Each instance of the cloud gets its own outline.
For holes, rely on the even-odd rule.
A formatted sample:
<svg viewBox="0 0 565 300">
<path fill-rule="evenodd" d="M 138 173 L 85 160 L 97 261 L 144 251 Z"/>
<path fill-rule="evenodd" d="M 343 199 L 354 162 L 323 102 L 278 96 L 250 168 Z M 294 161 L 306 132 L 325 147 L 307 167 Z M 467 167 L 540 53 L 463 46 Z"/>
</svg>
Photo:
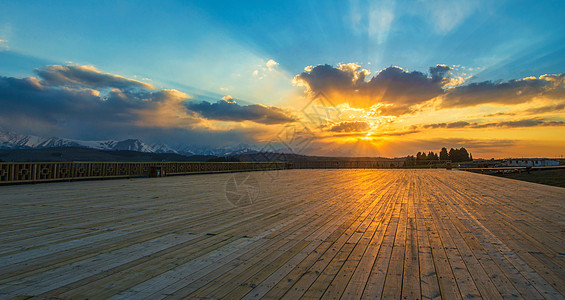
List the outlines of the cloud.
<svg viewBox="0 0 565 300">
<path fill-rule="evenodd" d="M 173 145 L 180 143 L 198 143 L 212 145 L 223 145 L 236 142 L 253 143 L 256 139 L 269 133 L 272 128 L 245 125 L 236 122 L 251 121 L 267 125 L 294 122 L 295 118 L 286 110 L 272 106 L 238 104 L 230 94 L 215 103 L 203 102 L 198 104 L 191 96 L 174 89 L 156 89 L 148 84 L 120 76 L 99 71 L 92 67 L 71 65 L 61 66 L 52 65 L 36 70 L 38 77 L 21 78 L 0 76 L 0 128 L 6 129 L 21 133 L 89 140 L 105 139 L 142 138 L 149 142 L 161 142 Z M 210 120 L 231 121 L 235 123 L 217 125 Z"/>
<path fill-rule="evenodd" d="M 472 127 L 477 128 L 498 127 L 511 128 L 523 127 L 546 126 L 565 126 L 565 122 L 563 121 L 539 120 L 541 119 L 523 119 L 525 120 L 509 121 L 503 121 L 490 123 L 478 124 Z"/>
<path fill-rule="evenodd" d="M 561 104 L 553 105 L 549 105 L 540 107 L 536 107 L 525 110 L 524 112 L 530 114 L 536 114 L 551 113 L 560 112 L 564 110 L 565 110 L 565 103 Z"/>
<path fill-rule="evenodd" d="M 565 121 L 558 121 L 538 119 L 523 119 L 521 120 L 505 121 L 482 123 L 480 123 L 461 121 L 449 123 L 437 123 L 422 125 L 418 127 L 426 129 L 431 129 L 444 128 L 448 129 L 459 128 L 517 128 L 524 127 L 547 126 L 565 126 Z"/>
<path fill-rule="evenodd" d="M 278 63 L 272 59 L 271 59 L 266 62 L 266 65 L 269 71 L 273 71 L 275 67 L 279 65 L 279 63 Z"/>
<path fill-rule="evenodd" d="M 371 127 L 369 123 L 362 121 L 344 121 L 346 122 L 341 122 L 337 124 L 332 125 L 328 130 L 330 131 L 337 132 L 364 132 L 368 131 Z"/>
<path fill-rule="evenodd" d="M 493 117 L 510 116 L 514 116 L 518 113 L 512 112 L 498 112 L 496 113 L 495 113 L 484 115 L 484 117 Z"/>
<path fill-rule="evenodd" d="M 445 123 L 440 123 L 428 124 L 420 126 L 421 127 L 426 129 L 447 128 L 461 128 L 468 127 L 472 124 L 464 121 L 457 121 L 459 122 Z"/>
<path fill-rule="evenodd" d="M 192 97 L 179 91 L 171 89 L 155 90 L 152 85 L 116 75 L 101 72 L 91 66 L 59 65 L 51 65 L 35 70 L 39 78 L 30 77 L 26 78 L 0 77 L 0 126 L 9 128 L 20 127 L 25 131 L 37 130 L 39 123 L 46 131 L 64 128 L 76 135 L 82 130 L 101 132 L 113 127 L 116 134 L 120 131 L 132 132 L 140 128 L 183 128 L 189 130 L 214 130 L 206 119 L 238 122 L 249 121 L 264 124 L 281 124 L 295 121 L 294 117 L 287 111 L 277 107 L 256 104 L 243 106 L 236 103 L 232 95 L 227 95 L 216 103 L 189 101 Z"/>
<path fill-rule="evenodd" d="M 97 133 L 101 135 L 108 134 L 114 135 L 134 131 L 142 127 L 172 127 L 191 128 L 202 121 L 194 112 L 188 111 L 182 104 L 189 96 L 176 90 L 149 91 L 142 89 L 138 90 L 126 89 L 122 90 L 111 87 L 104 87 L 109 90 L 102 96 L 99 90 L 93 89 L 86 86 L 56 86 L 46 85 L 46 82 L 32 77 L 28 78 L 0 77 L 0 127 L 26 132 L 35 132 L 39 134 L 44 134 L 81 137 L 81 135 Z"/>
<path fill-rule="evenodd" d="M 532 77 L 516 80 L 511 80 L 503 82 L 496 82 L 488 81 L 455 87 L 448 90 L 442 97 L 441 108 L 454 108 L 469 107 L 484 104 L 490 104 L 511 105 L 525 103 L 537 98 L 544 98 L 554 100 L 561 100 L 565 98 L 565 73 L 554 75 L 543 75 L 538 78 Z"/>
<path fill-rule="evenodd" d="M 421 132 L 418 130 L 408 130 L 406 131 L 388 132 L 378 133 L 372 136 L 380 137 L 393 136 L 403 136 L 412 134 Z"/>
<path fill-rule="evenodd" d="M 221 99 L 229 103 L 236 103 L 234 99 L 231 95 L 226 95 L 227 96 L 223 96 Z"/>
<path fill-rule="evenodd" d="M 353 63 L 339 64 L 336 68 L 329 65 L 319 65 L 312 68 L 308 68 L 294 78 L 295 84 L 305 86 L 308 92 L 314 94 L 322 92 L 328 96 L 338 104 L 347 102 L 351 107 L 360 108 L 368 108 L 374 105 L 381 104 L 381 115 L 400 115 L 412 112 L 416 106 L 443 94 L 443 86 L 449 83 L 448 78 L 450 67 L 444 65 L 440 65 L 430 68 L 430 77 L 426 74 L 416 71 L 409 72 L 399 67 L 389 67 L 384 69 L 367 81 L 370 72 Z"/>
<path fill-rule="evenodd" d="M 266 106 L 258 104 L 247 105 L 241 106 L 233 101 L 229 102 L 224 100 L 213 103 L 206 101 L 198 102 L 194 101 L 186 103 L 186 107 L 190 110 L 198 113 L 205 118 L 214 120 L 239 122 L 244 121 L 251 121 L 264 124 L 283 124 L 297 121 L 288 112 L 280 108 L 272 106 Z"/>
<path fill-rule="evenodd" d="M 50 65 L 35 70 L 36 74 L 42 79 L 44 85 L 53 86 L 80 86 L 94 88 L 113 88 L 124 89 L 133 88 L 154 89 L 154 87 L 150 84 L 116 75 L 101 72 L 92 66 L 63 65 Z"/>
<path fill-rule="evenodd" d="M 295 76 L 293 84 L 306 87 L 306 92 L 313 96 L 322 93 L 335 104 L 348 103 L 350 107 L 366 109 L 372 107 L 378 111 L 380 115 L 397 116 L 416 112 L 437 102 L 434 109 L 462 108 L 488 104 L 503 105 L 516 105 L 539 99 L 557 101 L 555 108 L 561 110 L 559 105 L 565 98 L 565 73 L 559 74 L 548 74 L 540 76 L 500 82 L 487 81 L 465 85 L 461 85 L 460 77 L 454 81 L 453 68 L 440 64 L 430 68 L 428 74 L 416 71 L 409 72 L 399 67 L 389 67 L 382 70 L 369 79 L 371 73 L 356 63 L 340 64 L 335 67 L 326 64 L 313 67 L 306 67 L 303 72 Z"/>
</svg>

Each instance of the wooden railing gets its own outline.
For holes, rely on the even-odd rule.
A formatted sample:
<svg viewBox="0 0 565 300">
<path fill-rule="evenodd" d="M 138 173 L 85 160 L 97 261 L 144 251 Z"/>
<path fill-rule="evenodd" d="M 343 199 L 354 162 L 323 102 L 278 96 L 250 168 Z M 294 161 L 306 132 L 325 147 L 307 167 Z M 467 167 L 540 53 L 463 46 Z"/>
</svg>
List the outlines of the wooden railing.
<svg viewBox="0 0 565 300">
<path fill-rule="evenodd" d="M 169 175 L 178 175 L 204 173 L 269 170 L 288 168 L 286 163 L 270 162 L 214 162 L 206 163 L 184 162 L 164 162 L 160 163 L 156 162 L 145 163 L 127 162 L 67 162 L 45 163 L 29 162 L 31 163 L 0 163 L 0 184 L 23 183 L 91 179 L 145 177 L 149 176 L 155 168 L 165 171 L 158 176 Z"/>
<path fill-rule="evenodd" d="M 123 178 L 155 176 L 183 175 L 188 174 L 270 170 L 291 169 L 357 169 L 380 168 L 390 168 L 401 167 L 402 162 L 396 161 L 310 161 L 306 162 L 207 162 L 203 163 L 191 162 L 148 162 L 144 163 L 138 162 L 37 162 L 15 163 L 0 163 L 0 184 L 27 183 L 34 183 L 56 181 L 67 181 L 89 179 Z"/>
</svg>

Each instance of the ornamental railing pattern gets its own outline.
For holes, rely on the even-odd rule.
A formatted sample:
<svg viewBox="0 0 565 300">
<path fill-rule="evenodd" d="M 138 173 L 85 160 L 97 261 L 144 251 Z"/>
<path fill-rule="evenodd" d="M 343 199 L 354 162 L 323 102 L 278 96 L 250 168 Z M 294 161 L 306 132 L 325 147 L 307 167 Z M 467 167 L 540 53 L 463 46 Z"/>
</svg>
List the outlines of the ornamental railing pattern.
<svg viewBox="0 0 565 300">
<path fill-rule="evenodd" d="M 203 163 L 193 162 L 66 162 L 37 162 L 15 163 L 0 163 L 0 184 L 27 183 L 90 179 L 123 178 L 155 176 L 184 175 L 188 174 L 270 170 L 291 169 L 361 169 L 384 168 L 395 168 L 402 167 L 403 163 L 398 161 L 305 161 L 303 162 L 207 162 Z"/>
<path fill-rule="evenodd" d="M 150 162 L 146 163 L 132 162 L 55 162 L 51 163 L 33 162 L 27 163 L 0 163 L 0 184 L 17 183 L 25 183 L 72 180 L 114 178 L 146 177 L 151 175 L 153 171 L 157 168 L 162 171 L 158 176 L 171 175 L 179 175 L 201 173 L 207 173 L 283 169 L 287 168 L 287 163 L 271 162 L 211 162 L 207 163 L 185 162 Z"/>
</svg>

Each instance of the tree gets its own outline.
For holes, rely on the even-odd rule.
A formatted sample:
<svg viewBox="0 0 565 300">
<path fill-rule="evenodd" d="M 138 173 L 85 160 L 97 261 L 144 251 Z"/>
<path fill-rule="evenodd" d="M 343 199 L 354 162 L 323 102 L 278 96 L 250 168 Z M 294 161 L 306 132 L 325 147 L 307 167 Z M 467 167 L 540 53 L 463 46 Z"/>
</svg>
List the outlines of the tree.
<svg viewBox="0 0 565 300">
<path fill-rule="evenodd" d="M 473 159 L 472 155 L 463 147 L 459 149 L 457 148 L 451 148 L 448 152 L 447 148 L 443 147 L 438 155 L 432 151 L 428 152 L 428 155 L 424 152 L 418 152 L 416 157 L 412 156 L 408 156 L 406 160 L 407 163 L 412 163 L 412 159 L 414 164 L 418 161 L 426 161 L 450 160 L 453 162 L 461 162 L 472 161 Z"/>
<path fill-rule="evenodd" d="M 465 148 L 463 147 L 460 149 L 455 149 L 451 148 L 449 152 L 449 159 L 453 161 L 454 162 L 462 162 L 469 161 L 470 159 L 469 154 Z"/>
<path fill-rule="evenodd" d="M 404 166 L 410 167 L 411 166 L 416 166 L 416 158 L 413 156 L 409 155 L 405 160 Z"/>
<path fill-rule="evenodd" d="M 442 160 L 449 160 L 449 154 L 446 148 L 444 147 L 443 147 L 440 152 L 439 155 L 439 159 Z"/>
<path fill-rule="evenodd" d="M 460 157 L 461 161 L 467 161 L 471 160 L 469 158 L 469 154 L 467 150 L 463 147 L 459 150 L 460 152 Z"/>
</svg>

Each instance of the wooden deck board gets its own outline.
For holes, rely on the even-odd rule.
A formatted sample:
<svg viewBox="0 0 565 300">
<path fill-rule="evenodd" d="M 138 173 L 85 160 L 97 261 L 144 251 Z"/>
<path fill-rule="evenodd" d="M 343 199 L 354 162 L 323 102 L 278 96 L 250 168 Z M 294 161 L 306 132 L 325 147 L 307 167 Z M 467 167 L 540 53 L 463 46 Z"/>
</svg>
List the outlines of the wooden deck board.
<svg viewBox="0 0 565 300">
<path fill-rule="evenodd" d="M 38 296 L 42 298 L 181 298 L 185 297 L 267 299 L 323 298 L 328 299 L 433 299 L 484 298 L 565 299 L 565 189 L 465 172 L 441 170 L 360 170 L 291 170 L 263 172 L 58 183 L 0 187 L 0 299 L 22 296 Z M 257 196 L 250 205 L 238 207 L 227 201 L 225 195 L 226 182 L 236 176 L 251 176 Z"/>
</svg>

